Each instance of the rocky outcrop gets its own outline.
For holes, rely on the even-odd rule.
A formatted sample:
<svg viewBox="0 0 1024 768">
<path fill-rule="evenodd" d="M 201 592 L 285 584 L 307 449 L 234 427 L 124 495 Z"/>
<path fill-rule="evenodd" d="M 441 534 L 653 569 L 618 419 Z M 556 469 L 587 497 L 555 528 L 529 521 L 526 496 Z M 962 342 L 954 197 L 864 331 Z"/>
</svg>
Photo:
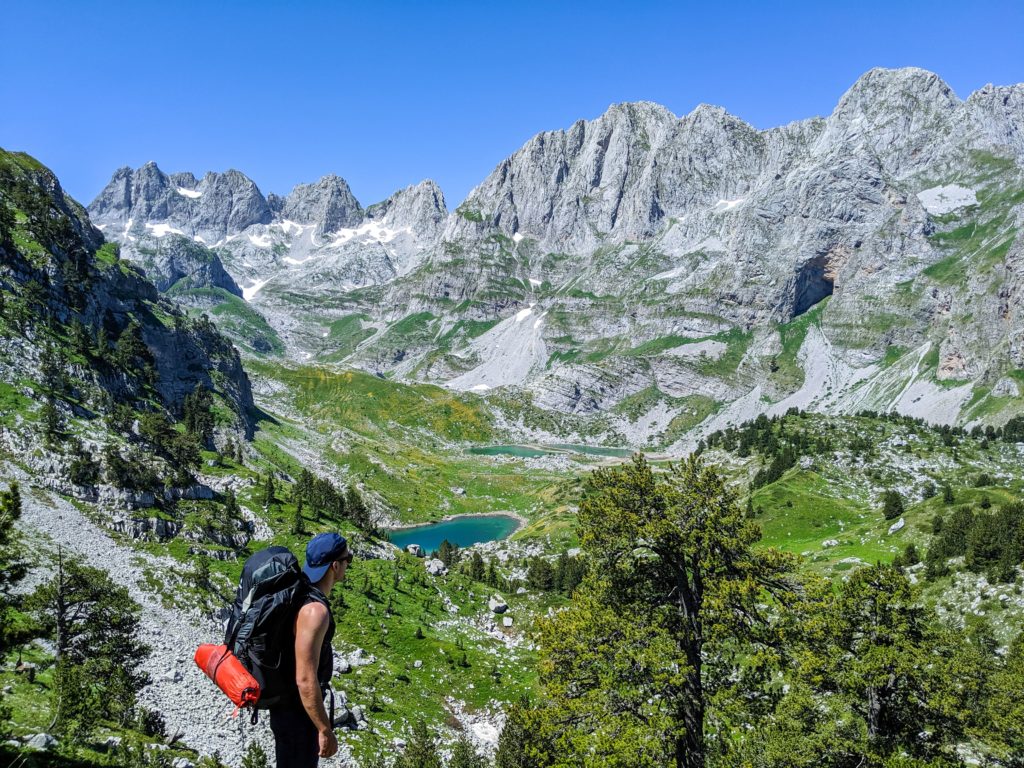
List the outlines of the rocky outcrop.
<svg viewBox="0 0 1024 768">
<path fill-rule="evenodd" d="M 216 253 L 195 241 L 177 234 L 169 234 L 163 237 L 143 236 L 121 243 L 121 256 L 139 265 L 148 279 L 162 292 L 174 292 L 179 299 L 195 289 L 220 288 L 241 298 L 242 292 L 233 278 L 228 274 Z"/>
</svg>

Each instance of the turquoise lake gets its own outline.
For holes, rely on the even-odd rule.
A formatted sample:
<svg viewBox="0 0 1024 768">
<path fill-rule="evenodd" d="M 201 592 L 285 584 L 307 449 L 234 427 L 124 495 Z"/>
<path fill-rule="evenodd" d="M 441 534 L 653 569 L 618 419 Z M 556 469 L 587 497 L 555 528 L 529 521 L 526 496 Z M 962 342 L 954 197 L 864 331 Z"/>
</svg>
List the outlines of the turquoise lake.
<svg viewBox="0 0 1024 768">
<path fill-rule="evenodd" d="M 390 542 L 403 549 L 410 544 L 419 544 L 426 554 L 438 548 L 444 539 L 462 548 L 478 543 L 506 538 L 516 530 L 519 524 L 518 519 L 505 515 L 464 515 L 448 521 L 407 528 L 390 530 Z"/>
<path fill-rule="evenodd" d="M 539 457 L 549 455 L 549 451 L 527 446 L 513 445 L 497 445 L 493 446 L 475 447 L 469 449 L 469 453 L 477 455 L 509 455 L 526 458 Z"/>
<path fill-rule="evenodd" d="M 477 455 L 509 455 L 524 458 L 531 458 L 567 452 L 572 452 L 589 455 L 627 458 L 631 456 L 633 451 L 629 449 L 571 444 L 555 444 L 548 447 L 541 447 L 518 445 L 498 445 L 469 448 L 469 453 Z"/>
</svg>

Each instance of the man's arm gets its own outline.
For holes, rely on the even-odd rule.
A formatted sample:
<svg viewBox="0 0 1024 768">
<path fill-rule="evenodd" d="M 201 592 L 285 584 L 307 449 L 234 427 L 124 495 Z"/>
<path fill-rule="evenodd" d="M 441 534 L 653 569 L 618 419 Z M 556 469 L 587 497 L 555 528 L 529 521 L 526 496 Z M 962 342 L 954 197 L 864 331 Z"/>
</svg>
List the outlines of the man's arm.
<svg viewBox="0 0 1024 768">
<path fill-rule="evenodd" d="M 305 710 L 319 732 L 320 757 L 331 757 L 337 750 L 338 746 L 333 730 L 323 703 L 323 697 L 317 674 L 320 652 L 329 624 L 329 615 L 327 607 L 318 602 L 311 602 L 300 609 L 296 618 L 295 633 L 296 684 Z"/>
</svg>

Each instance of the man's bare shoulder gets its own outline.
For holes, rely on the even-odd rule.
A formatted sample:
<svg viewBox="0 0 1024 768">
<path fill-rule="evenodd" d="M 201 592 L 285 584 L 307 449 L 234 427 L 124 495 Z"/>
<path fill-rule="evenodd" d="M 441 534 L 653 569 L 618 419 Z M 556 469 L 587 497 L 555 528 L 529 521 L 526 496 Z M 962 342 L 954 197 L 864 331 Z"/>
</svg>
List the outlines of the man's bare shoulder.
<svg viewBox="0 0 1024 768">
<path fill-rule="evenodd" d="M 323 604 L 319 602 L 310 602 L 300 608 L 297 617 L 297 623 L 303 626 L 315 629 L 328 624 L 329 620 L 329 609 Z"/>
</svg>

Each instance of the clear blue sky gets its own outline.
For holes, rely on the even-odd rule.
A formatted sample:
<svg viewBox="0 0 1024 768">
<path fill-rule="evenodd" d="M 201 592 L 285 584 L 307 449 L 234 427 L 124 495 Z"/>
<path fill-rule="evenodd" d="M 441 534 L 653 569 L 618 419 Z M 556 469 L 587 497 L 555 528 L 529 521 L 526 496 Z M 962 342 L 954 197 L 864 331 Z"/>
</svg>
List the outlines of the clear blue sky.
<svg viewBox="0 0 1024 768">
<path fill-rule="evenodd" d="M 4 42 L 0 49 L 0 147 L 28 151 L 53 168 L 71 194 L 87 204 L 117 167 L 155 160 L 166 172 L 242 169 L 266 192 L 286 193 L 295 184 L 333 172 L 345 177 L 364 206 L 427 177 L 439 182 L 452 209 L 504 158 L 541 130 L 567 127 L 580 118 L 594 118 L 615 102 L 652 99 L 683 115 L 701 101 L 720 105 L 761 129 L 829 111 L 860 74 L 874 66 L 919 66 L 939 73 L 962 98 L 986 83 L 1006 84 L 1024 81 L 1024 2 L 830 2 L 691 3 L 519 2 L 207 2 L 113 3 L 8 0 L 3 11 Z"/>
</svg>

